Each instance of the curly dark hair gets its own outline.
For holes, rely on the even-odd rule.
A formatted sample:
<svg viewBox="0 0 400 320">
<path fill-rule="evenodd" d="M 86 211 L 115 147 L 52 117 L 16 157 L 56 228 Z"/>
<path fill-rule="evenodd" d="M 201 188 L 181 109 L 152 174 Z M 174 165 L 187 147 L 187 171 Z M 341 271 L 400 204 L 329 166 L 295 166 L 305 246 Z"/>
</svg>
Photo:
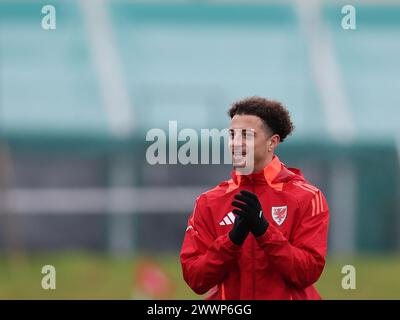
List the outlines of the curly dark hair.
<svg viewBox="0 0 400 320">
<path fill-rule="evenodd" d="M 231 119 L 236 115 L 255 115 L 262 119 L 267 128 L 271 129 L 274 134 L 278 134 L 281 142 L 289 135 L 291 134 L 294 129 L 294 125 L 291 121 L 289 112 L 280 102 L 263 98 L 257 96 L 253 96 L 233 103 L 228 112 Z"/>
</svg>

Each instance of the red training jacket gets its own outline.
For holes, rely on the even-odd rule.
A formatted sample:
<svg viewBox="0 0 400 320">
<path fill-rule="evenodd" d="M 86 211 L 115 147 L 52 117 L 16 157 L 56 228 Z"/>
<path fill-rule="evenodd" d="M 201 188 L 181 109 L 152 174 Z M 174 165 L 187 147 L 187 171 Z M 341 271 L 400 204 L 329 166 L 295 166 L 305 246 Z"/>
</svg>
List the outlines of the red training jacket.
<svg viewBox="0 0 400 320">
<path fill-rule="evenodd" d="M 194 292 L 201 294 L 208 292 L 207 299 L 321 299 L 313 285 L 319 278 L 324 268 L 326 255 L 329 215 L 329 208 L 322 192 L 307 182 L 299 170 L 285 167 L 275 155 L 273 159 L 261 172 L 243 176 L 233 170 L 231 179 L 202 194 L 197 198 L 193 213 L 189 219 L 180 256 L 184 279 Z M 269 226 L 265 234 L 257 238 L 250 233 L 241 247 L 230 241 L 228 234 L 232 227 L 235 216 L 232 212 L 233 208 L 231 204 L 233 197 L 241 190 L 249 190 L 257 195 L 261 203 L 265 218 L 269 221 Z"/>
</svg>

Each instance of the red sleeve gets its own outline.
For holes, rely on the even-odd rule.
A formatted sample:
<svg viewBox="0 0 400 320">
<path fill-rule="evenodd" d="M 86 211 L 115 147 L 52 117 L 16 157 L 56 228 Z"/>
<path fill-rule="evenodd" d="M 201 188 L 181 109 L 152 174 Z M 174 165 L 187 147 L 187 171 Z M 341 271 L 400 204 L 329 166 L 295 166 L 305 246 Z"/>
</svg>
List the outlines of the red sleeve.
<svg viewBox="0 0 400 320">
<path fill-rule="evenodd" d="M 229 270 L 229 265 L 239 258 L 241 250 L 241 246 L 237 246 L 232 242 L 227 234 L 216 237 L 215 232 L 212 226 L 213 222 L 212 217 L 206 204 L 206 200 L 204 196 L 200 196 L 196 201 L 195 207 L 193 213 L 189 219 L 180 255 L 181 264 L 184 278 L 188 285 L 198 294 L 203 294 L 216 285 L 222 282 L 226 276 Z"/>
<path fill-rule="evenodd" d="M 304 204 L 305 209 L 300 208 L 302 218 L 295 231 L 292 243 L 287 240 L 278 228 L 271 224 L 264 235 L 260 236 L 257 240 L 267 256 L 270 262 L 275 265 L 276 270 L 280 271 L 285 280 L 300 289 L 308 287 L 318 280 L 324 268 L 327 246 L 327 241 L 329 217 L 329 210 L 325 198 L 322 193 L 318 190 L 313 197 L 308 202 Z"/>
</svg>

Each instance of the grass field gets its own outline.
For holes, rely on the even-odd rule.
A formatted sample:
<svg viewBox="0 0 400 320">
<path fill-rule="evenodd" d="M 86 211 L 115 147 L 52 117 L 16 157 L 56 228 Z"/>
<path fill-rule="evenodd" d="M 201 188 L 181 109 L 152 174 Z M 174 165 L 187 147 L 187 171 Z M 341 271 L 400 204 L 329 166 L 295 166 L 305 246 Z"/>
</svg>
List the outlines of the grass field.
<svg viewBox="0 0 400 320">
<path fill-rule="evenodd" d="M 100 254 L 68 252 L 69 253 L 46 254 L 8 258 L 3 256 L 0 260 L 0 299 L 132 299 L 134 290 L 134 276 L 137 264 L 141 257 L 130 257 L 118 258 Z M 400 299 L 400 256 L 359 256 L 350 258 L 330 258 L 317 286 L 324 299 Z M 194 294 L 186 285 L 182 279 L 178 256 L 172 255 L 161 255 L 154 259 L 169 277 L 174 288 L 168 298 L 175 299 L 201 299 L 202 297 Z M 341 273 L 342 265 L 351 264 L 356 268 L 356 290 L 344 290 L 341 286 L 341 280 L 344 275 Z M 41 272 L 42 266 L 47 264 L 54 265 L 56 269 L 56 290 L 42 290 L 41 281 L 44 276 Z"/>
</svg>

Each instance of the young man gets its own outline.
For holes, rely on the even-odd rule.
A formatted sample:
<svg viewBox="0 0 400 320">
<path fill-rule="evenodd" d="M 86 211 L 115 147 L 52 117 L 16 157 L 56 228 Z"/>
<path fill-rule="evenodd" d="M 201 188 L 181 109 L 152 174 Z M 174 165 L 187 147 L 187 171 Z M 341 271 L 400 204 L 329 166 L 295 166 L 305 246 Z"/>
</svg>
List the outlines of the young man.
<svg viewBox="0 0 400 320">
<path fill-rule="evenodd" d="M 234 168 L 231 179 L 204 193 L 197 198 L 193 213 L 189 219 L 180 256 L 184 280 L 198 294 L 208 293 L 207 299 L 321 299 L 313 285 L 319 278 L 324 268 L 327 246 L 329 210 L 324 196 L 321 191 L 307 182 L 299 170 L 286 167 L 275 154 L 276 147 L 292 132 L 293 128 L 288 111 L 278 102 L 256 97 L 252 97 L 233 104 L 229 111 L 231 119 L 230 132 L 230 144 Z M 254 161 L 251 173 L 243 174 L 240 169 L 246 166 L 246 144 L 250 145 L 254 153 Z"/>
</svg>

